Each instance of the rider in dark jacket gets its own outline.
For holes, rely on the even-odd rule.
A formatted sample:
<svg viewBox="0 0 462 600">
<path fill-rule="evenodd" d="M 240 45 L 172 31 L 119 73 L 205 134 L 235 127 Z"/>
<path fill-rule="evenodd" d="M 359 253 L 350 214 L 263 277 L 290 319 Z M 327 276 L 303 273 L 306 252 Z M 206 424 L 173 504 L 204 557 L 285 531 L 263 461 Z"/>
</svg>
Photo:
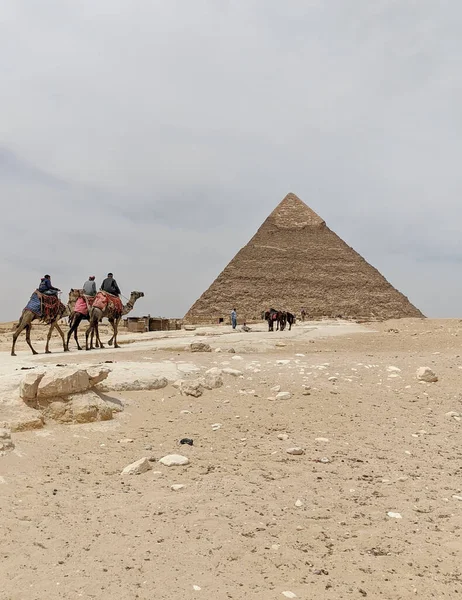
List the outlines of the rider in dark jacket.
<svg viewBox="0 0 462 600">
<path fill-rule="evenodd" d="M 51 296 L 57 296 L 57 293 L 61 291 L 57 288 L 51 285 L 51 276 L 49 275 L 45 275 L 41 280 L 38 290 L 40 292 L 43 294 Z"/>
<path fill-rule="evenodd" d="M 105 278 L 101 285 L 101 290 L 113 295 L 118 296 L 122 293 L 121 292 L 118 286 L 116 281 L 113 277 L 113 273 L 108 273 L 108 275 L 106 279 Z"/>
</svg>

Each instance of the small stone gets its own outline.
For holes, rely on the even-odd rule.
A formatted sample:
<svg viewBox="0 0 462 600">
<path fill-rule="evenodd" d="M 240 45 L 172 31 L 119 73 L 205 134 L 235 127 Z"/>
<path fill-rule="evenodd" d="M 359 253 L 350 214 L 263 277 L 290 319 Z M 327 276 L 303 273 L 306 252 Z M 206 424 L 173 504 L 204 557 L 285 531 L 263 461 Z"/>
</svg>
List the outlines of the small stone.
<svg viewBox="0 0 462 600">
<path fill-rule="evenodd" d="M 284 342 L 280 342 L 280 341 L 275 344 L 277 348 L 278 347 L 286 347 L 286 344 Z"/>
<path fill-rule="evenodd" d="M 279 392 L 276 396 L 276 400 L 288 400 L 292 397 L 290 392 Z"/>
<path fill-rule="evenodd" d="M 298 507 L 303 507 L 304 503 L 299 499 L 297 499 L 296 503 L 295 501 L 295 506 Z"/>
<path fill-rule="evenodd" d="M 390 518 L 401 519 L 402 519 L 402 515 L 400 513 L 394 512 L 388 512 L 387 514 Z"/>
<path fill-rule="evenodd" d="M 281 365 L 286 365 L 290 363 L 290 360 L 285 359 L 283 360 L 278 360 L 276 364 Z"/>
<path fill-rule="evenodd" d="M 437 382 L 438 378 L 434 371 L 428 367 L 422 367 L 417 370 L 416 376 L 419 381 L 423 381 L 429 383 Z"/>
<path fill-rule="evenodd" d="M 8 451 L 14 450 L 15 446 L 11 438 L 11 431 L 5 428 L 0 428 L 0 453 L 2 453 Z"/>
<path fill-rule="evenodd" d="M 182 484 L 175 484 L 170 486 L 173 491 L 178 491 L 184 488 L 186 486 Z"/>
<path fill-rule="evenodd" d="M 244 357 L 238 356 L 240 355 L 236 355 L 232 357 L 232 360 L 239 361 L 245 360 L 242 358 Z"/>
<path fill-rule="evenodd" d="M 287 598 L 292 599 L 297 598 L 296 594 L 290 591 L 286 591 L 282 592 L 282 595 Z"/>
<path fill-rule="evenodd" d="M 230 348 L 228 351 L 228 353 L 233 353 L 233 354 L 235 353 L 235 349 L 234 348 Z"/>
<path fill-rule="evenodd" d="M 339 379 L 335 376 L 332 376 L 328 378 L 328 381 L 333 382 L 335 382 Z"/>
<path fill-rule="evenodd" d="M 168 455 L 160 459 L 159 462 L 164 465 L 169 467 L 172 466 L 179 466 L 188 465 L 190 461 L 187 457 L 181 455 L 173 454 L 172 455 Z"/>
<path fill-rule="evenodd" d="M 190 344 L 190 348 L 191 352 L 211 352 L 212 350 L 209 344 L 200 342 L 195 342 Z"/>
<path fill-rule="evenodd" d="M 180 391 L 181 395 L 191 396 L 196 398 L 201 396 L 203 392 L 202 382 L 198 380 L 192 380 L 190 381 L 182 381 L 180 387 Z"/>
<path fill-rule="evenodd" d="M 212 424 L 212 426 L 211 426 L 213 431 L 215 431 L 219 430 L 222 426 L 222 424 L 218 423 L 214 423 L 216 424 Z"/>
<path fill-rule="evenodd" d="M 223 369 L 223 373 L 237 377 L 243 375 L 242 371 L 241 371 L 227 367 Z"/>
<path fill-rule="evenodd" d="M 450 417 L 456 418 L 461 416 L 460 413 L 459 413 L 455 411 L 451 411 L 447 413 L 446 412 L 445 416 Z"/>
<path fill-rule="evenodd" d="M 271 388 L 271 391 L 277 393 L 281 391 L 281 387 L 280 385 L 276 385 Z"/>
<path fill-rule="evenodd" d="M 124 438 L 117 441 L 119 442 L 117 443 L 122 444 L 126 444 L 133 443 L 134 441 L 134 439 L 128 438 Z"/>
<path fill-rule="evenodd" d="M 122 475 L 138 475 L 148 471 L 152 469 L 149 459 L 146 457 L 144 457 L 129 465 L 122 470 Z"/>
<path fill-rule="evenodd" d="M 329 439 L 323 437 L 319 437 L 314 439 L 316 440 L 314 441 L 321 442 L 325 442 L 325 443 L 329 442 Z"/>
<path fill-rule="evenodd" d="M 453 495 L 452 498 L 459 501 L 462 501 L 462 496 L 458 495 Z"/>
<path fill-rule="evenodd" d="M 287 453 L 291 455 L 302 455 L 304 454 L 304 450 L 302 448 L 298 447 L 294 447 L 286 450 Z"/>
<path fill-rule="evenodd" d="M 278 434 L 278 439 L 282 441 L 287 441 L 289 439 L 289 435 L 287 434 Z"/>
<path fill-rule="evenodd" d="M 201 591 L 201 587 L 197 586 L 198 585 L 193 585 L 193 590 L 196 591 Z"/>
</svg>

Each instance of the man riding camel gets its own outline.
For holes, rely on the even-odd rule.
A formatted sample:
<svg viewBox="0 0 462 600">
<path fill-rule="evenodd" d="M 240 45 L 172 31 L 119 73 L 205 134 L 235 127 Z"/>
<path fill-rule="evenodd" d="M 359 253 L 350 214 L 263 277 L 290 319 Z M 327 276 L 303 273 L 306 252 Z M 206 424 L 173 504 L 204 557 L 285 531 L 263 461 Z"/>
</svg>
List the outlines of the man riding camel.
<svg viewBox="0 0 462 600">
<path fill-rule="evenodd" d="M 38 291 L 43 294 L 50 296 L 57 296 L 58 292 L 62 291 L 61 290 L 53 286 L 51 282 L 51 276 L 47 274 L 41 279 L 41 282 L 38 288 Z"/>
<path fill-rule="evenodd" d="M 101 287 L 100 289 L 105 292 L 118 297 L 121 293 L 116 281 L 113 277 L 113 273 L 108 273 L 108 275 L 106 279 L 102 282 Z"/>
<path fill-rule="evenodd" d="M 92 297 L 96 296 L 97 291 L 96 289 L 95 276 L 90 276 L 88 280 L 84 283 L 83 287 L 84 295 Z"/>
</svg>

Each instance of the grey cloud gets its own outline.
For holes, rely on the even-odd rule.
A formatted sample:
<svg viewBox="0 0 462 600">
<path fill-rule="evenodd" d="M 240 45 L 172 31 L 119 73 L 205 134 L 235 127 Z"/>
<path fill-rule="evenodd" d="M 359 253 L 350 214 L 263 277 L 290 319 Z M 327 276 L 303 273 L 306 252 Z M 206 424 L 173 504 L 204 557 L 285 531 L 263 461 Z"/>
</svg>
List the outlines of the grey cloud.
<svg viewBox="0 0 462 600">
<path fill-rule="evenodd" d="M 0 150 L 0 195 L 8 207 L 2 225 L 0 274 L 17 289 L 17 298 L 0 299 L 1 318 L 14 318 L 45 270 L 52 271 L 56 285 L 64 289 L 80 285 L 90 272 L 98 277 L 113 269 L 124 291 L 145 287 L 138 311 L 181 316 L 257 228 L 288 190 L 295 192 L 325 219 L 328 225 L 368 259 L 430 316 L 458 315 L 458 291 L 453 272 L 462 254 L 459 238 L 461 173 L 459 167 L 461 130 L 460 31 L 462 8 L 454 1 L 370 0 L 293 0 L 283 3 L 272 0 L 178 2 L 103 0 L 95 2 L 6 0 L 0 30 L 2 80 Z M 427 285 L 429 270 L 438 282 L 439 295 Z"/>
</svg>

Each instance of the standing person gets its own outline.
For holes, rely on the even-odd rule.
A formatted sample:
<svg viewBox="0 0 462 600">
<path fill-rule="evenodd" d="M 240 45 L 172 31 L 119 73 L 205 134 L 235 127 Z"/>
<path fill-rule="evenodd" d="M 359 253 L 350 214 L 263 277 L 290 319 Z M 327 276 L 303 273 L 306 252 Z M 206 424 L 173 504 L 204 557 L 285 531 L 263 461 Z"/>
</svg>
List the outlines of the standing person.
<svg viewBox="0 0 462 600">
<path fill-rule="evenodd" d="M 92 296 L 92 297 L 96 296 L 96 289 L 95 276 L 90 276 L 88 280 L 84 283 L 83 288 L 84 294 L 87 296 Z"/>
<path fill-rule="evenodd" d="M 301 312 L 301 319 L 303 323 L 305 320 L 306 315 L 306 311 L 304 307 L 302 307 Z"/>
<path fill-rule="evenodd" d="M 237 313 L 236 308 L 233 308 L 232 312 L 231 313 L 231 319 L 233 331 L 237 326 Z"/>
<path fill-rule="evenodd" d="M 113 273 L 108 273 L 107 278 L 102 282 L 101 286 L 101 290 L 105 292 L 118 297 L 121 293 L 116 281 L 113 277 Z"/>
<path fill-rule="evenodd" d="M 58 292 L 62 291 L 61 290 L 53 286 L 51 282 L 51 276 L 47 273 L 41 280 L 38 290 L 41 293 L 50 296 L 57 296 Z"/>
</svg>

